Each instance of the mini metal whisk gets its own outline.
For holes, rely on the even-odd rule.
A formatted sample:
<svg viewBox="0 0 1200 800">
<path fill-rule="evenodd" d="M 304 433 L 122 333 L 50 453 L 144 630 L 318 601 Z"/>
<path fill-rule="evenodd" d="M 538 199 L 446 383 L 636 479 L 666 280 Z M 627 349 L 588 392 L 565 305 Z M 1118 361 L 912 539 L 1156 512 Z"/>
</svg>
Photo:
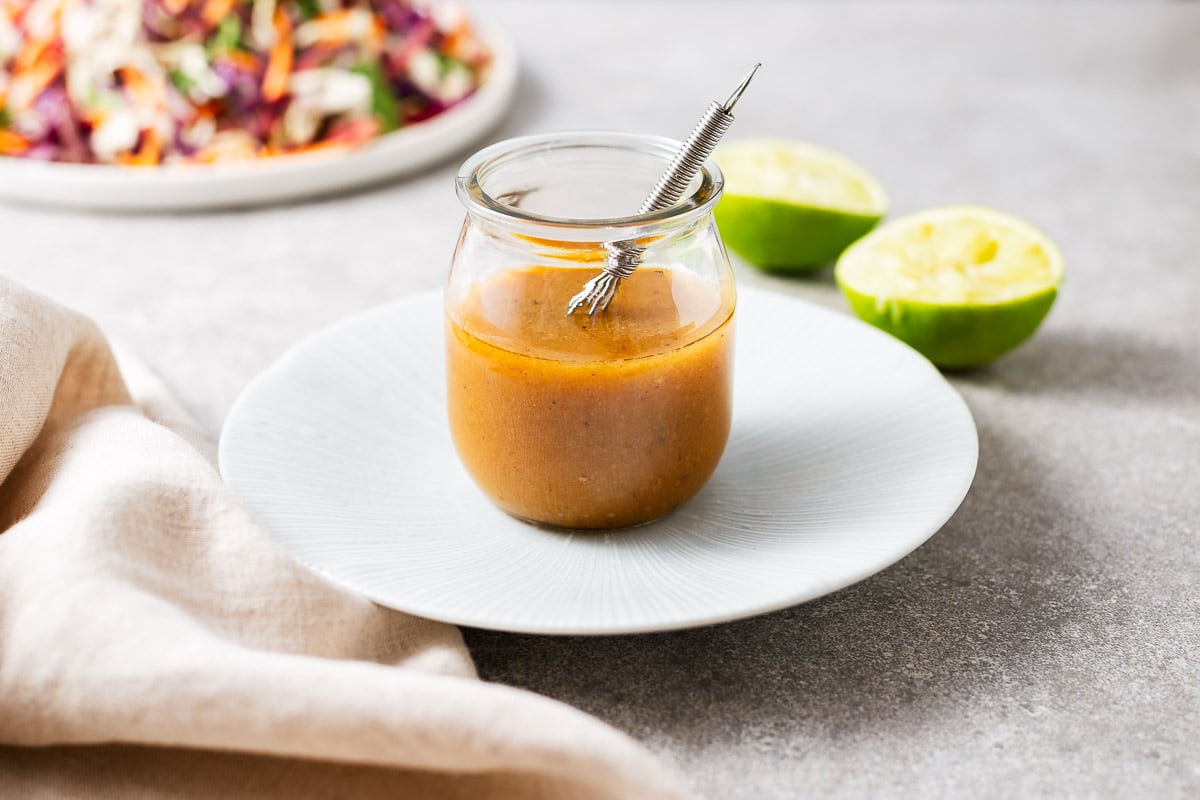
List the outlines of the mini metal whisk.
<svg viewBox="0 0 1200 800">
<path fill-rule="evenodd" d="M 678 201 L 690 182 L 711 154 L 734 120 L 731 112 L 761 65 L 757 62 L 723 105 L 713 101 L 676 154 L 652 191 L 639 208 L 638 215 L 670 207 Z M 621 281 L 629 277 L 640 264 L 642 256 L 646 248 L 631 241 L 604 243 L 607 256 L 602 271 L 586 283 L 581 291 L 570 299 L 567 309 L 568 316 L 586 304 L 591 315 L 607 309 Z"/>
</svg>

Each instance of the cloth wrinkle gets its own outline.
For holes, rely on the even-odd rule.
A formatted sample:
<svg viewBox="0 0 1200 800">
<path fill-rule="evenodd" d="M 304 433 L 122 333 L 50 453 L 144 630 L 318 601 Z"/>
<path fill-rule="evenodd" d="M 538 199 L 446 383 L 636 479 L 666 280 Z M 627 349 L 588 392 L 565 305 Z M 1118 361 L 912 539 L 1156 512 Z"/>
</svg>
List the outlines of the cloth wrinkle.
<svg viewBox="0 0 1200 800">
<path fill-rule="evenodd" d="M 629 737 L 566 705 L 514 688 L 481 682 L 456 627 L 383 608 L 292 561 L 219 480 L 212 446 L 163 384 L 131 355 L 112 349 L 94 323 L 0 277 L 0 788 L 19 786 L 22 797 L 197 797 L 238 796 L 306 798 L 344 797 L 345 786 L 356 785 L 355 797 L 662 799 L 688 797 L 678 780 Z M 185 770 L 178 782 L 163 781 L 174 767 Z"/>
</svg>

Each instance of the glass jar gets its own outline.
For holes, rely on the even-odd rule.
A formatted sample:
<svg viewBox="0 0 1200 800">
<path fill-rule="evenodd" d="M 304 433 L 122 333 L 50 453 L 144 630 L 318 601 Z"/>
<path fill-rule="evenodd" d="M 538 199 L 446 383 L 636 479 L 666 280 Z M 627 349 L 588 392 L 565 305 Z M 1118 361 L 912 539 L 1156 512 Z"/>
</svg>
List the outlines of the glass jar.
<svg viewBox="0 0 1200 800">
<path fill-rule="evenodd" d="M 457 193 L 468 210 L 453 260 L 445 296 L 449 422 L 459 457 L 479 487 L 508 514 L 537 524 L 567 528 L 616 528 L 646 523 L 666 515 L 697 493 L 715 470 L 728 436 L 731 415 L 734 288 L 732 270 L 711 213 L 724 188 L 721 171 L 709 160 L 675 207 L 630 217 L 667 166 L 680 143 L 665 138 L 617 133 L 565 133 L 517 138 L 487 147 L 467 160 L 457 177 Z M 567 302 L 604 264 L 606 243 L 634 241 L 646 248 L 639 267 L 620 287 L 606 312 L 566 314 Z"/>
</svg>

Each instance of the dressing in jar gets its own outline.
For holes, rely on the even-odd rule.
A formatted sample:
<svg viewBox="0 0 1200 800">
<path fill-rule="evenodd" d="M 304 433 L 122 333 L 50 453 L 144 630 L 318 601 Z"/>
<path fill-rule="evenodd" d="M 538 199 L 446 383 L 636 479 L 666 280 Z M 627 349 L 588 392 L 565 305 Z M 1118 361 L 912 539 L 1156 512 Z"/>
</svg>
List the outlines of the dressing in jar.
<svg viewBox="0 0 1200 800">
<path fill-rule="evenodd" d="M 735 290 L 731 268 L 711 214 L 724 186 L 719 169 L 709 160 L 675 207 L 628 217 L 678 148 L 677 142 L 655 137 L 607 133 L 572 133 L 512 139 L 485 149 L 464 163 L 456 184 L 467 210 L 446 293 L 447 397 L 451 433 L 460 458 L 477 485 L 505 512 L 533 523 L 566 528 L 613 528 L 642 524 L 669 514 L 700 490 L 716 468 L 728 436 L 731 414 Z M 605 312 L 566 314 L 567 303 L 604 264 L 606 243 L 633 242 L 646 247 L 639 267 L 620 286 Z"/>
</svg>

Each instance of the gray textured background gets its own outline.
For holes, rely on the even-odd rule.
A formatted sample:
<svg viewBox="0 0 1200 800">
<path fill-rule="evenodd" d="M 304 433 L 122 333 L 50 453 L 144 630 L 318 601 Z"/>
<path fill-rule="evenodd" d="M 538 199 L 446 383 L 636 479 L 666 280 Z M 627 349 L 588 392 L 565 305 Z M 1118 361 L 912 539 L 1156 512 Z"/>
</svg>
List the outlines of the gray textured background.
<svg viewBox="0 0 1200 800">
<path fill-rule="evenodd" d="M 1053 235 L 1065 252 L 1069 274 L 1058 305 L 1036 339 L 990 368 L 951 377 L 976 416 L 981 440 L 979 475 L 959 512 L 930 542 L 892 569 L 823 600 L 757 619 L 689 632 L 593 640 L 466 631 L 482 674 L 572 702 L 638 737 L 713 798 L 919 796 L 1197 796 L 1200 792 L 1200 586 L 1200 274 L 1200 4 L 861 4 L 603 3 L 479 2 L 479 10 L 514 33 L 526 68 L 514 114 L 494 137 L 565 128 L 605 127 L 683 136 L 701 109 L 757 60 L 766 62 L 731 134 L 800 137 L 844 151 L 878 173 L 891 194 L 895 214 L 958 201 L 990 204 L 1025 217 Z M 0 207 L 0 268 L 88 313 L 161 372 L 214 435 L 241 386 L 302 335 L 378 302 L 441 284 L 461 217 L 446 164 L 404 183 L 338 199 L 232 215 L 105 217 Z M 738 264 L 739 279 L 845 309 L 828 273 L 797 282 L 768 278 Z"/>
</svg>

